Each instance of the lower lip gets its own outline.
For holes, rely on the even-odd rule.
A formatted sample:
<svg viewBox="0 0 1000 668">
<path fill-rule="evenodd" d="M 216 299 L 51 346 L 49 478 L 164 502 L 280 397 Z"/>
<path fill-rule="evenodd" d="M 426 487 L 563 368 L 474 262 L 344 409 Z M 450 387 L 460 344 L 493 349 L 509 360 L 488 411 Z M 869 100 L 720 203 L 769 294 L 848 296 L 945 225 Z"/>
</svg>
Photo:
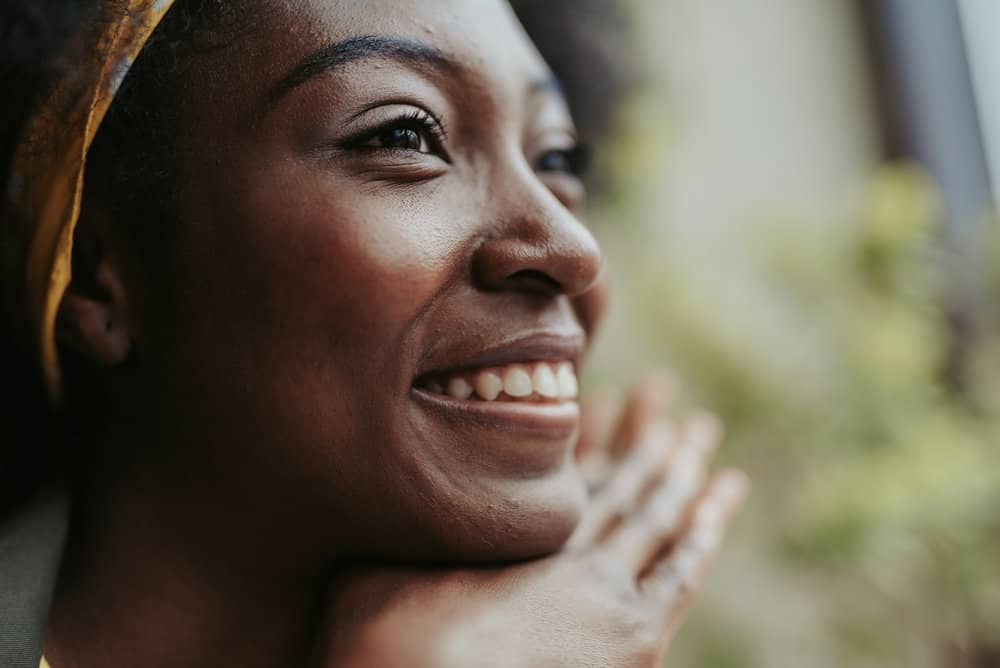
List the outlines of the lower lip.
<svg viewBox="0 0 1000 668">
<path fill-rule="evenodd" d="M 477 422 L 487 427 L 526 432 L 551 438 L 565 438 L 574 434 L 580 424 L 580 409 L 577 401 L 547 403 L 500 401 L 464 400 L 434 393 L 415 387 L 410 391 L 417 401 L 449 417 Z"/>
</svg>

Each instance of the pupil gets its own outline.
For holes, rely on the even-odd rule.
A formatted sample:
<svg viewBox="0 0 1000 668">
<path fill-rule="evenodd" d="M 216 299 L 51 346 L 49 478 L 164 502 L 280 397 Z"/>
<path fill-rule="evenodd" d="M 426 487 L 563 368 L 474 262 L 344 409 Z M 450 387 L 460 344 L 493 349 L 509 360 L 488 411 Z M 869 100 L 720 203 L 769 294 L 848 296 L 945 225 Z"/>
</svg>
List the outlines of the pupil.
<svg viewBox="0 0 1000 668">
<path fill-rule="evenodd" d="M 397 148 L 419 150 L 421 143 L 419 134 L 415 130 L 402 128 L 389 130 L 383 137 L 383 145 L 392 148 Z"/>
<path fill-rule="evenodd" d="M 540 160 L 539 169 L 543 171 L 571 171 L 568 157 L 562 151 L 552 151 L 543 155 Z"/>
</svg>

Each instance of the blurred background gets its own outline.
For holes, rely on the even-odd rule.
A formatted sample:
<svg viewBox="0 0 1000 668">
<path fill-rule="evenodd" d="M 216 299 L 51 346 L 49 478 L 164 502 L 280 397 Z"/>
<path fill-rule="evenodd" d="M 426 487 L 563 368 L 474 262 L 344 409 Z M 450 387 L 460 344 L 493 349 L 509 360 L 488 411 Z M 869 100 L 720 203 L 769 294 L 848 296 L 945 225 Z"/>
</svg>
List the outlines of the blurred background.
<svg viewBox="0 0 1000 668">
<path fill-rule="evenodd" d="M 740 516 L 710 583 L 670 654 L 669 666 L 731 668 L 773 667 L 1000 666 L 1000 236 L 992 213 L 1000 184 L 1000 3 L 994 0 L 578 0 L 558 19 L 553 4 L 534 13 L 582 26 L 598 58 L 566 75 L 567 45 L 539 45 L 569 86 L 585 129 L 610 130 L 601 147 L 591 221 L 609 256 L 614 285 L 612 309 L 590 367 L 588 383 L 629 384 L 653 363 L 673 370 L 683 396 L 681 411 L 704 405 L 720 413 L 729 427 L 721 460 L 746 468 L 756 483 L 748 511 Z M 601 113 L 601 95 L 614 95 L 623 103 L 612 115 Z M 574 78 L 604 81 L 588 96 L 574 89 Z"/>
</svg>

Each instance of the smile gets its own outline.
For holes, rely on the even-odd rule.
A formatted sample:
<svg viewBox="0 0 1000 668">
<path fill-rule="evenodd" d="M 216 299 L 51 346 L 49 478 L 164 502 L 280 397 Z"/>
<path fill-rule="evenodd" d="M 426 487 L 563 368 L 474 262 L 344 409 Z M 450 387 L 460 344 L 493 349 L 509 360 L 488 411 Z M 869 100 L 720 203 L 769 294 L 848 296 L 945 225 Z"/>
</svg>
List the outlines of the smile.
<svg viewBox="0 0 1000 668">
<path fill-rule="evenodd" d="M 527 363 L 516 363 L 447 374 L 442 376 L 425 378 L 418 383 L 418 387 L 430 393 L 464 401 L 497 402 L 560 403 L 576 400 L 578 392 L 578 383 L 573 363 L 569 361 L 540 361 Z"/>
<path fill-rule="evenodd" d="M 468 339 L 446 344 L 429 356 L 412 385 L 413 397 L 419 404 L 447 420 L 452 428 L 464 423 L 478 429 L 487 428 L 494 437 L 515 432 L 537 437 L 533 451 L 540 469 L 558 464 L 565 453 L 567 440 L 572 438 L 579 425 L 578 380 L 576 372 L 586 341 L 581 333 L 571 330 L 559 332 L 539 332 L 486 345 L 480 340 Z M 515 449 L 523 454 L 525 443 L 519 442 Z M 541 442 L 547 442 L 552 447 L 543 447 Z"/>
</svg>

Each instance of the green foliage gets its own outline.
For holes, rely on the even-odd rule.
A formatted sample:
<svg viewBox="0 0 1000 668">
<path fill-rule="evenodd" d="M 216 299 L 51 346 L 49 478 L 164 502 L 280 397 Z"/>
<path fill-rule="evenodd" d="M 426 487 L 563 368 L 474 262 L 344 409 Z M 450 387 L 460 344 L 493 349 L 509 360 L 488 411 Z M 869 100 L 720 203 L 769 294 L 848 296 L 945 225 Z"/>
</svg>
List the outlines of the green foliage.
<svg viewBox="0 0 1000 668">
<path fill-rule="evenodd" d="M 993 347 L 998 332 L 954 332 L 945 295 L 945 263 L 935 256 L 934 224 L 938 216 L 933 189 L 914 168 L 886 168 L 875 180 L 859 233 L 828 277 L 825 304 L 839 305 L 830 321 L 839 355 L 839 394 L 835 401 L 847 430 L 817 425 L 805 439 L 826 444 L 824 462 L 805 471 L 782 537 L 790 555 L 808 564 L 849 569 L 871 586 L 873 592 L 915 610 L 943 643 L 962 643 L 955 633 L 994 636 L 1000 617 L 989 583 L 1000 581 L 1000 524 L 995 518 L 1000 507 L 1000 456 L 996 437 L 1000 423 L 978 410 L 997 391 L 981 379 L 968 388 L 962 372 L 955 376 L 947 372 L 959 347 L 964 359 L 976 359 Z"/>
<path fill-rule="evenodd" d="M 652 343 L 694 387 L 699 399 L 720 412 L 730 426 L 730 456 L 749 469 L 756 482 L 754 508 L 772 558 L 791 574 L 805 574 L 818 584 L 817 605 L 825 610 L 828 640 L 838 647 L 839 657 L 816 665 L 904 665 L 915 653 L 929 662 L 953 649 L 1000 642 L 1000 307 L 1000 235 L 991 229 L 978 257 L 957 256 L 942 241 L 937 191 L 919 169 L 889 165 L 874 177 L 858 220 L 843 222 L 841 236 L 811 234 L 808 225 L 774 222 L 756 249 L 768 277 L 759 299 L 778 305 L 791 324 L 781 335 L 763 340 L 719 308 L 690 278 L 633 248 L 629 255 L 642 270 L 632 268 Z M 977 284 L 955 281 L 955 267 L 984 267 L 986 278 Z M 809 340 L 811 354 L 790 362 L 784 352 L 802 337 Z M 743 665 L 727 654 L 713 661 L 718 665 Z"/>
</svg>

